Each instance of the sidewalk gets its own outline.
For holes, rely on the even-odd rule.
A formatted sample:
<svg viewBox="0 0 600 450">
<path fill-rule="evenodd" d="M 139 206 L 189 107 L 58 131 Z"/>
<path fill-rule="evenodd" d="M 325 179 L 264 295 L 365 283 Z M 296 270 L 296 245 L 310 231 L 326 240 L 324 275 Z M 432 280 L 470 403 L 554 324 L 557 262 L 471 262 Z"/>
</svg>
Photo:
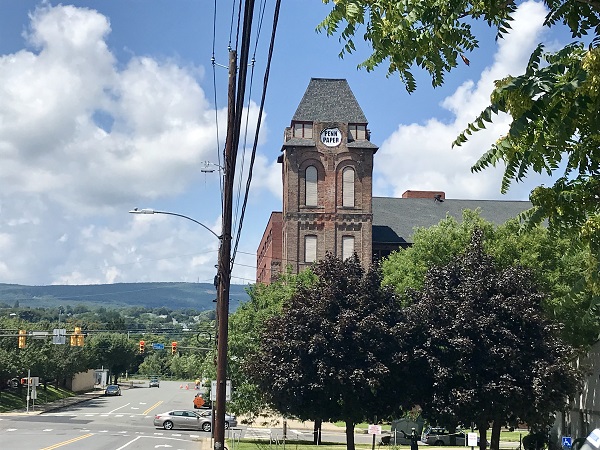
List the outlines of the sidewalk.
<svg viewBox="0 0 600 450">
<path fill-rule="evenodd" d="M 254 420 L 252 424 L 247 425 L 258 428 L 283 428 L 284 419 L 280 416 L 274 416 L 270 417 L 260 416 Z M 287 427 L 295 429 L 305 430 L 313 432 L 314 428 L 314 421 L 302 421 L 291 419 L 287 419 Z M 323 422 L 321 428 L 324 431 L 334 431 L 342 433 L 345 433 L 345 426 L 338 426 L 332 423 L 327 422 Z M 243 416 L 238 416 L 238 423 L 246 424 L 247 417 Z"/>
</svg>

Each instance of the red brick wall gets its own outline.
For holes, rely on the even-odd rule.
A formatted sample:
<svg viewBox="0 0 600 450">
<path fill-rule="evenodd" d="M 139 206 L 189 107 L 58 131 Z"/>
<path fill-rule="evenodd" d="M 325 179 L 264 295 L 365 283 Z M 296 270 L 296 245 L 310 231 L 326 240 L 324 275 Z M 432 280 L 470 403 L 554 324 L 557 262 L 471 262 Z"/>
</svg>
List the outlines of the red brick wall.
<svg viewBox="0 0 600 450">
<path fill-rule="evenodd" d="M 271 216 L 257 250 L 257 266 L 256 283 L 270 284 L 278 275 L 281 271 L 282 239 L 282 212 L 273 212 Z"/>
<path fill-rule="evenodd" d="M 439 195 L 441 200 L 445 199 L 445 192 L 441 191 L 423 191 L 411 190 L 407 190 L 402 194 L 402 198 L 428 198 L 433 199 Z"/>
<path fill-rule="evenodd" d="M 290 266 L 293 272 L 297 273 L 306 267 L 304 251 L 304 240 L 307 235 L 317 235 L 317 259 L 323 258 L 328 251 L 339 257 L 342 257 L 342 236 L 354 236 L 355 250 L 365 266 L 370 265 L 372 257 L 372 187 L 373 149 L 347 148 L 347 133 L 348 125 L 343 123 L 313 123 L 313 133 L 316 147 L 286 147 L 282 156 L 283 188 L 283 233 L 282 262 L 283 267 Z M 342 207 L 342 170 L 348 166 L 353 166 L 355 173 L 355 207 Z M 305 205 L 305 169 L 311 165 L 317 167 L 318 179 L 318 205 L 313 207 Z M 338 127 L 342 132 L 342 144 L 336 147 L 327 147 L 319 141 L 320 132 L 325 128 Z"/>
</svg>

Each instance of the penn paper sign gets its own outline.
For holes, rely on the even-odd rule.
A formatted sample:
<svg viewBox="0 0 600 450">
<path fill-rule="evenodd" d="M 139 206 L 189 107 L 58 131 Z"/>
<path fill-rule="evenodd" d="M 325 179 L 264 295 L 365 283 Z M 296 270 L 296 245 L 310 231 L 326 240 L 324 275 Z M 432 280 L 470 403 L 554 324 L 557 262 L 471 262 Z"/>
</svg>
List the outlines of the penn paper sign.
<svg viewBox="0 0 600 450">
<path fill-rule="evenodd" d="M 335 147 L 341 144 L 342 138 L 342 132 L 337 128 L 328 128 L 321 131 L 320 135 L 320 139 L 322 143 L 328 147 Z"/>
</svg>

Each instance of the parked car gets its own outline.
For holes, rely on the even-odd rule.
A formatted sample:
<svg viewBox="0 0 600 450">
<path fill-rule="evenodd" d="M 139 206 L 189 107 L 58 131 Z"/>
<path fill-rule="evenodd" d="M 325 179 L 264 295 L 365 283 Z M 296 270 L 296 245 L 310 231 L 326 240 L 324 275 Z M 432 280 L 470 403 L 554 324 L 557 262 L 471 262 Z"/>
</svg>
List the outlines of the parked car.
<svg viewBox="0 0 600 450">
<path fill-rule="evenodd" d="M 428 427 L 423 431 L 421 439 L 422 442 L 429 445 L 439 446 L 450 445 L 452 435 L 449 431 L 442 427 Z M 465 434 L 462 430 L 458 430 L 454 434 L 456 437 L 456 446 L 465 446 L 466 438 Z"/>
<path fill-rule="evenodd" d="M 119 386 L 117 385 L 108 385 L 105 391 L 105 395 L 108 396 L 120 396 L 121 394 L 121 390 Z"/>
<path fill-rule="evenodd" d="M 176 428 L 183 429 L 199 429 L 203 431 L 210 432 L 212 427 L 212 411 L 206 411 L 201 413 L 190 410 L 174 410 L 155 415 L 154 420 L 154 426 L 163 428 L 169 430 Z M 235 416 L 226 414 L 225 419 L 225 427 L 226 429 L 237 426 L 237 420 Z"/>
<path fill-rule="evenodd" d="M 159 388 L 160 384 L 160 382 L 158 378 L 151 378 L 149 382 L 149 387 L 155 387 Z"/>
</svg>

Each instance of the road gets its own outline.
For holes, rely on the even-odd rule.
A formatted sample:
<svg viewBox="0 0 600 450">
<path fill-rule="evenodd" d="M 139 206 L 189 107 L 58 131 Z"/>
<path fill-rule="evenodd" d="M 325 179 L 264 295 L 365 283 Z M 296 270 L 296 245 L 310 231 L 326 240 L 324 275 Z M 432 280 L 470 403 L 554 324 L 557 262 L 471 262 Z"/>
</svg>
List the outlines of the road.
<svg viewBox="0 0 600 450">
<path fill-rule="evenodd" d="M 201 448 L 201 442 L 210 437 L 210 433 L 194 430 L 174 430 L 168 431 L 155 428 L 153 424 L 154 414 L 174 409 L 192 409 L 193 390 L 180 389 L 180 383 L 163 381 L 158 388 L 139 387 L 123 390 L 121 396 L 96 398 L 55 412 L 46 413 L 39 415 L 4 415 L 0 417 L 0 448 L 10 450 L 44 450 L 84 448 L 88 450 L 144 450 L 158 448 L 185 450 L 192 449 L 197 450 Z"/>
<path fill-rule="evenodd" d="M 190 450 L 211 449 L 210 434 L 199 430 L 166 430 L 153 427 L 154 414 L 176 409 L 193 409 L 192 402 L 196 391 L 192 389 L 182 389 L 179 382 L 161 381 L 160 388 L 148 388 L 147 383 L 139 387 L 123 388 L 121 396 L 97 398 L 53 412 L 38 414 L 0 415 L 0 448 L 8 450 L 52 450 L 56 449 L 117 450 L 140 450 L 155 449 Z M 238 438 L 263 440 L 282 443 L 283 428 L 248 427 L 240 425 L 226 432 L 231 450 L 235 450 L 235 442 Z M 286 441 L 291 444 L 296 440 L 312 441 L 312 428 L 289 426 Z M 329 442 L 345 442 L 345 431 L 341 427 L 339 431 L 324 430 L 322 440 Z M 372 436 L 357 433 L 355 437 L 357 443 L 372 443 Z"/>
</svg>

